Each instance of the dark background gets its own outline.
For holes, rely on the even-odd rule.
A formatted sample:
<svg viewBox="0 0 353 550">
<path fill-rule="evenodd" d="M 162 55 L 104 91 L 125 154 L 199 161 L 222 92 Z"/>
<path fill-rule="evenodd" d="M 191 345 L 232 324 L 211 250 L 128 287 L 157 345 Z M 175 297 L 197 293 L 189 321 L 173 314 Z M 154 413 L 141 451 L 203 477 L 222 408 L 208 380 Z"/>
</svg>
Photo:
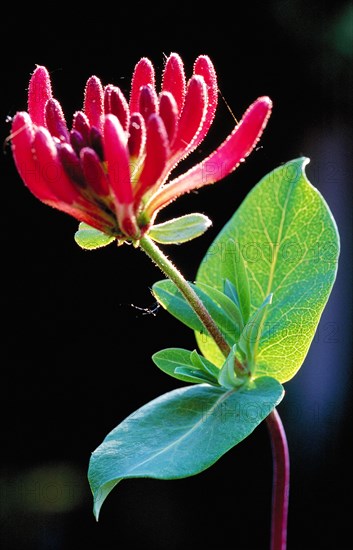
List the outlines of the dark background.
<svg viewBox="0 0 353 550">
<path fill-rule="evenodd" d="M 1 33 L 1 139 L 5 146 L 0 159 L 1 189 L 1 227 L 2 397 L 1 542 L 6 550 L 51 550 L 141 548 L 156 550 L 188 548 L 259 550 L 268 549 L 272 474 L 271 451 L 265 424 L 260 425 L 252 435 L 201 475 L 178 481 L 131 480 L 121 483 L 104 504 L 99 524 L 95 522 L 86 474 L 90 454 L 111 429 L 142 404 L 182 384 L 159 371 L 149 357 L 164 347 L 195 348 L 194 335 L 162 310 L 148 314 L 135 307 L 150 310 L 155 306 L 149 287 L 162 276 L 143 254 L 128 247 L 110 247 L 94 252 L 83 252 L 74 242 L 75 220 L 38 202 L 24 186 L 15 170 L 7 138 L 10 126 L 6 119 L 25 108 L 28 79 L 36 64 L 44 64 L 51 73 L 55 96 L 60 100 L 68 119 L 82 106 L 84 84 L 92 73 L 127 90 L 134 65 L 143 55 L 151 58 L 160 76 L 165 55 L 175 50 L 183 57 L 189 76 L 196 56 L 207 53 L 216 65 L 221 93 L 238 119 L 255 98 L 266 93 L 274 100 L 274 111 L 259 147 L 234 174 L 216 185 L 179 200 L 165 211 L 165 217 L 196 211 L 205 212 L 213 221 L 213 227 L 196 241 L 166 250 L 189 279 L 195 278 L 197 266 L 214 238 L 259 178 L 282 163 L 303 155 L 311 159 L 306 173 L 328 201 L 341 233 L 342 250 L 337 281 L 307 358 L 297 376 L 285 385 L 286 396 L 279 408 L 286 430 L 291 454 L 291 485 L 288 549 L 347 549 L 351 538 L 351 374 L 352 332 L 351 255 L 352 35 L 353 7 L 351 2 L 274 1 L 257 3 L 207 5 L 156 3 L 117 5 L 115 14 L 110 5 L 80 6 L 79 17 L 72 14 L 73 5 L 51 4 L 43 11 L 4 8 Z M 221 97 L 210 136 L 185 164 L 198 161 L 221 142 L 235 124 Z"/>
</svg>

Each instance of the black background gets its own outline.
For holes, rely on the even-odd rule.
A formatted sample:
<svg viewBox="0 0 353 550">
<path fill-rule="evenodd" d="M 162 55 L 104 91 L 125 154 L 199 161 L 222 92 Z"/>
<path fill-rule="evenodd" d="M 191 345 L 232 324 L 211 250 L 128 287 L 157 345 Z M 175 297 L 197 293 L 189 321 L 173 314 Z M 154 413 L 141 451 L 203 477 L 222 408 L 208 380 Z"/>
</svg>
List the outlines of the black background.
<svg viewBox="0 0 353 550">
<path fill-rule="evenodd" d="M 92 74 L 127 91 L 134 64 L 143 56 L 150 57 L 160 76 L 165 56 L 174 50 L 183 57 L 189 76 L 196 56 L 208 53 L 217 69 L 220 90 L 237 119 L 257 96 L 268 94 L 274 102 L 274 111 L 259 147 L 235 173 L 212 187 L 183 198 L 167 208 L 160 219 L 195 211 L 206 213 L 213 221 L 212 229 L 196 241 L 166 250 L 189 280 L 195 278 L 197 266 L 214 238 L 259 178 L 282 163 L 303 155 L 311 159 L 306 173 L 328 201 L 341 233 L 342 250 L 337 281 L 307 358 L 297 377 L 285 385 L 286 397 L 278 409 L 285 425 L 290 448 L 292 472 L 288 540 L 288 549 L 344 549 L 349 547 L 352 488 L 351 481 L 351 262 L 351 201 L 352 43 L 352 3 L 344 2 L 271 1 L 258 3 L 202 5 L 161 3 L 79 6 L 73 16 L 73 6 L 58 4 L 15 12 L 7 5 L 2 22 L 1 105 L 1 138 L 5 148 L 0 160 L 1 188 L 1 224 L 2 400 L 1 541 L 5 550 L 28 550 L 145 548 L 156 550 L 190 548 L 261 550 L 269 547 L 272 468 L 270 446 L 265 424 L 260 425 L 251 436 L 199 476 L 177 481 L 126 480 L 108 497 L 98 523 L 93 519 L 91 497 L 86 477 L 89 456 L 106 434 L 137 407 L 182 384 L 159 371 L 149 358 L 156 350 L 176 346 L 194 349 L 194 335 L 162 310 L 155 311 L 150 286 L 162 276 L 142 253 L 129 247 L 110 247 L 94 252 L 83 252 L 74 242 L 75 220 L 38 202 L 24 187 L 15 169 L 7 139 L 10 126 L 6 119 L 25 107 L 28 79 L 36 64 L 46 65 L 51 74 L 54 92 L 69 119 L 82 105 L 85 81 Z M 224 139 L 235 123 L 222 98 L 208 139 L 184 164 L 199 161 Z"/>
</svg>

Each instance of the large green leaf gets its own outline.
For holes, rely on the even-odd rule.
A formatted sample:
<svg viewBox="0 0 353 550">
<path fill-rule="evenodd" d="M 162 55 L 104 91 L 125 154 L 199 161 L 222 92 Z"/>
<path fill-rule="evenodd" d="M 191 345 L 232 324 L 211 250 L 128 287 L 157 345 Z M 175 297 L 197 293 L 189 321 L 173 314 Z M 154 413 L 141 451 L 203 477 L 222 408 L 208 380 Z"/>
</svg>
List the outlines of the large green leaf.
<svg viewBox="0 0 353 550">
<path fill-rule="evenodd" d="M 302 364 L 314 335 L 324 307 L 327 301 L 335 279 L 339 252 L 339 239 L 336 224 L 323 197 L 308 181 L 304 169 L 309 159 L 300 158 L 283 165 L 264 177 L 249 194 L 243 203 L 212 244 L 200 266 L 196 280 L 223 291 L 226 280 L 231 282 L 237 290 L 241 303 L 247 304 L 248 292 L 245 285 L 245 296 L 243 297 L 244 284 L 239 284 L 239 280 L 244 281 L 243 268 L 245 264 L 249 284 L 251 304 L 250 315 L 260 306 L 266 297 L 273 293 L 273 302 L 268 311 L 256 357 L 256 376 L 270 375 L 283 382 L 292 378 Z M 200 349 L 209 360 L 220 365 L 224 359 L 210 337 L 196 333 Z"/>
<path fill-rule="evenodd" d="M 248 436 L 268 415 L 283 397 L 283 387 L 275 380 L 264 376 L 238 390 L 227 390 L 207 385 L 188 386 L 165 394 L 145 405 L 132 414 L 113 430 L 91 456 L 88 475 L 90 484 L 94 497 L 94 512 L 97 519 L 102 505 L 110 491 L 123 479 L 136 478 L 176 479 L 194 475 L 206 469 L 213 464 L 226 452 Z"/>
</svg>

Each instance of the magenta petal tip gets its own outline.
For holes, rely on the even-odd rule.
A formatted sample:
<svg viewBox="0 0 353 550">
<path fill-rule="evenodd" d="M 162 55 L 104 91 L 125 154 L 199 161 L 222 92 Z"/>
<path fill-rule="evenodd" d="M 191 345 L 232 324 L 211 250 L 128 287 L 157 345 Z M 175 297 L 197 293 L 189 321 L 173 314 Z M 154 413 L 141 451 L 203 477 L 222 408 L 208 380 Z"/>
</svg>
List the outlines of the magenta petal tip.
<svg viewBox="0 0 353 550">
<path fill-rule="evenodd" d="M 37 66 L 32 75 L 29 83 L 28 94 L 28 111 L 32 121 L 35 125 L 46 126 L 45 117 L 45 109 L 47 101 L 52 97 L 52 94 L 50 76 L 47 70 L 44 66 Z"/>
</svg>

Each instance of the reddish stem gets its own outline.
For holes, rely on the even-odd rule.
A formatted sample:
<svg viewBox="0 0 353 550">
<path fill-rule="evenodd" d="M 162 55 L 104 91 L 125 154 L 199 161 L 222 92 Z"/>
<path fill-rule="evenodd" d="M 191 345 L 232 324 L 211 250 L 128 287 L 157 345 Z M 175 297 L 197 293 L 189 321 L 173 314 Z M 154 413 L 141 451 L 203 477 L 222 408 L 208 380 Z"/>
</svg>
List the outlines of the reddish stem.
<svg viewBox="0 0 353 550">
<path fill-rule="evenodd" d="M 288 446 L 286 436 L 281 419 L 275 408 L 266 419 L 271 441 L 273 461 L 273 482 L 272 505 L 271 547 L 271 550 L 286 550 L 287 544 L 287 527 L 289 488 L 290 470 Z"/>
</svg>

